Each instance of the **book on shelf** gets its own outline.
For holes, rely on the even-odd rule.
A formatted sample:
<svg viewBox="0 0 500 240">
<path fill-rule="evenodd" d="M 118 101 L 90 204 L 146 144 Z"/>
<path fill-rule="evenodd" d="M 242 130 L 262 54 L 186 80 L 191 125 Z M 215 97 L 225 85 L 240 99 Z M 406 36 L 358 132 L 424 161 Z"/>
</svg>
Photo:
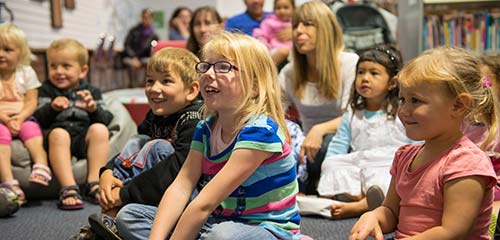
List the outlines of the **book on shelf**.
<svg viewBox="0 0 500 240">
<path fill-rule="evenodd" d="M 443 45 L 463 47 L 480 53 L 493 54 L 500 54 L 500 9 L 488 9 L 486 10 L 479 10 L 472 12 L 457 11 L 440 15 L 436 14 L 431 14 L 424 17 L 423 32 L 423 49 L 428 49 Z"/>
</svg>

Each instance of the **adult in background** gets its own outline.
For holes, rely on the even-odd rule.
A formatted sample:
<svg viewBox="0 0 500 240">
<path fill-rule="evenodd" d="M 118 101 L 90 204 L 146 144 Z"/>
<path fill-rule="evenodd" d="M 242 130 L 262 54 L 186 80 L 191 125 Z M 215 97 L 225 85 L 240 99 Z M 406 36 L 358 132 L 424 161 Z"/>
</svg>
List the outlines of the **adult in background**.
<svg viewBox="0 0 500 240">
<path fill-rule="evenodd" d="M 192 12 L 188 7 L 182 6 L 175 9 L 169 21 L 168 38 L 170 40 L 187 40 L 190 35 L 189 28 L 190 23 L 192 15 Z"/>
<path fill-rule="evenodd" d="M 190 35 L 187 41 L 187 49 L 193 53 L 198 56 L 201 49 L 210 38 L 213 33 L 223 29 L 223 20 L 219 14 L 216 9 L 210 6 L 204 6 L 196 9 L 193 13 L 193 15 L 189 25 L 189 33 Z"/>
<path fill-rule="evenodd" d="M 302 144 L 299 156 L 302 162 L 307 161 L 308 178 L 306 188 L 300 190 L 308 194 L 317 194 L 316 189 L 320 174 L 321 166 L 327 146 L 333 133 L 337 130 L 341 119 L 341 115 L 347 106 L 352 85 L 355 78 L 356 65 L 358 58 L 357 54 L 343 52 L 344 46 L 342 31 L 334 15 L 327 5 L 320 1 L 311 1 L 305 3 L 297 8 L 292 18 L 293 48 L 292 52 L 293 58 L 292 62 L 286 65 L 280 73 L 280 82 L 285 93 L 285 105 L 295 105 L 299 113 L 303 129 L 306 136 Z"/>
<path fill-rule="evenodd" d="M 152 42 L 159 39 L 154 30 L 152 24 L 152 10 L 148 8 L 142 10 L 141 18 L 141 22 L 130 30 L 129 31 L 126 37 L 124 48 L 124 55 L 123 62 L 128 68 L 130 81 L 129 83 L 129 87 L 137 87 L 143 85 L 143 79 L 138 77 L 145 74 L 140 74 L 143 70 L 151 54 Z"/>
<path fill-rule="evenodd" d="M 263 11 L 264 0 L 244 0 L 246 7 L 246 11 L 238 15 L 232 17 L 227 20 L 225 25 L 225 29 L 232 32 L 236 31 L 240 31 L 246 34 L 251 36 L 254 29 L 259 27 L 261 22 L 271 13 L 265 12 Z"/>
</svg>

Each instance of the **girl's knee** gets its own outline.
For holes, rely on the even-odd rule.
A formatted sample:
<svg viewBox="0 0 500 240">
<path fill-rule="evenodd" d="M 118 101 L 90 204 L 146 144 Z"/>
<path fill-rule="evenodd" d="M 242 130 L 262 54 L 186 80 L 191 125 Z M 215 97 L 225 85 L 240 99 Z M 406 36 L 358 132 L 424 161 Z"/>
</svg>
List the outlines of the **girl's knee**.
<svg viewBox="0 0 500 240">
<path fill-rule="evenodd" d="M 5 145 L 9 145 L 11 144 L 12 136 L 9 129 L 5 125 L 1 124 L 0 125 L 0 144 Z"/>
<path fill-rule="evenodd" d="M 24 142 L 36 137 L 42 137 L 42 132 L 39 125 L 36 122 L 32 121 L 25 121 L 22 125 L 19 134 L 19 138 Z"/>
</svg>

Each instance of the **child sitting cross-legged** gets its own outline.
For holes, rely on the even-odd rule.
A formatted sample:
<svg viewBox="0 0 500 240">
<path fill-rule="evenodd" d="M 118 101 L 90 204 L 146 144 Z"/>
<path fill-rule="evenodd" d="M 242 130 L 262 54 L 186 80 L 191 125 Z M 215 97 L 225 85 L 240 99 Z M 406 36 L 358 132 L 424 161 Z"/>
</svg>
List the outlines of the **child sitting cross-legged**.
<svg viewBox="0 0 500 240">
<path fill-rule="evenodd" d="M 295 198 L 298 191 L 296 176 L 296 162 L 291 154 L 282 107 L 276 69 L 266 47 L 256 39 L 245 35 L 223 32 L 216 34 L 203 46 L 201 54 L 202 61 L 196 65 L 196 70 L 200 75 L 200 89 L 205 102 L 204 109 L 205 119 L 197 125 L 186 161 L 174 181 L 165 192 L 158 208 L 139 204 L 130 204 L 124 207 L 117 216 L 117 226 L 120 233 L 127 239 L 177 239 L 300 239 L 300 218 Z M 200 192 L 193 200 L 191 194 L 197 185 Z"/>
<path fill-rule="evenodd" d="M 495 109 L 491 91 L 486 91 L 481 81 L 481 74 L 479 70 L 480 60 L 463 49 L 444 47 L 427 51 L 405 66 L 398 76 L 400 90 L 398 115 L 405 127 L 408 137 L 414 140 L 423 140 L 424 144 L 404 145 L 396 152 L 390 172 L 392 177 L 387 195 L 382 205 L 374 210 L 363 214 L 351 231 L 349 239 L 365 239 L 369 236 L 383 240 L 383 234 L 395 231 L 396 239 L 408 238 L 417 239 L 491 239 L 488 233 L 493 202 L 493 188 L 497 181 L 491 162 L 486 153 L 462 133 L 461 126 L 466 119 Z M 494 131 L 489 131 L 488 136 L 498 134 Z"/>
<path fill-rule="evenodd" d="M 333 198 L 340 201 L 331 204 L 331 218 L 338 219 L 359 216 L 370 208 L 376 208 L 381 204 L 390 182 L 390 176 L 389 171 L 394 154 L 399 147 L 412 141 L 406 137 L 403 125 L 396 115 L 398 104 L 398 88 L 396 76 L 401 67 L 401 58 L 399 53 L 395 48 L 388 46 L 381 46 L 362 53 L 356 66 L 357 71 L 349 102 L 350 108 L 343 115 L 337 132 L 330 142 L 326 156 L 321 168 L 321 176 L 317 190 L 321 196 Z"/>
<path fill-rule="evenodd" d="M 44 132 L 49 155 L 49 160 L 55 176 L 61 186 L 59 208 L 65 210 L 75 210 L 84 208 L 80 191 L 73 174 L 71 164 L 71 157 L 74 156 L 80 159 L 88 158 L 87 190 L 89 199 L 92 203 L 97 203 L 99 170 L 106 162 L 109 152 L 109 132 L 107 126 L 112 121 L 113 115 L 105 109 L 101 91 L 97 88 L 88 84 L 82 80 L 88 72 L 88 50 L 78 41 L 71 39 L 61 39 L 52 42 L 47 50 L 49 70 L 49 80 L 44 82 L 39 91 L 39 101 L 35 116 L 39 121 Z"/>
<path fill-rule="evenodd" d="M 178 48 L 164 48 L 155 53 L 149 60 L 145 84 L 145 92 L 151 109 L 147 114 L 145 120 L 139 125 L 138 130 L 139 135 L 129 140 L 119 155 L 112 159 L 101 169 L 100 182 L 100 203 L 103 214 L 93 214 L 88 218 L 93 231 L 105 239 L 119 239 L 113 226 L 104 223 L 114 223 L 114 218 L 121 207 L 130 203 L 135 203 L 158 206 L 164 192 L 173 181 L 184 163 L 190 148 L 190 144 L 197 124 L 201 119 L 200 109 L 202 104 L 199 94 L 198 75 L 195 70 L 195 65 L 199 61 L 197 57 L 187 50 Z"/>
</svg>

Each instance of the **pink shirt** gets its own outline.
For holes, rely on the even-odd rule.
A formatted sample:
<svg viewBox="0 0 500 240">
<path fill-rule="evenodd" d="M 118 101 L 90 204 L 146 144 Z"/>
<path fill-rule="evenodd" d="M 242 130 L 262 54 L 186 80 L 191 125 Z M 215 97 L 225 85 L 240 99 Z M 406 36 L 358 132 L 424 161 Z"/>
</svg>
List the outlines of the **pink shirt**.
<svg viewBox="0 0 500 240">
<path fill-rule="evenodd" d="M 33 89 L 37 88 L 41 86 L 41 84 L 38 80 L 37 76 L 35 72 L 31 66 L 18 66 L 15 71 L 15 76 L 12 80 L 4 81 L 0 81 L 0 112 L 9 115 L 13 114 L 17 114 L 21 112 L 24 106 L 24 96 L 27 91 Z"/>
<path fill-rule="evenodd" d="M 444 187 L 445 183 L 458 178 L 470 176 L 484 176 L 486 181 L 486 191 L 481 206 L 479 214 L 467 239 L 490 239 L 488 232 L 491 215 L 493 199 L 493 193 L 492 188 L 496 183 L 496 176 L 494 172 L 490 161 L 487 155 L 472 142 L 468 138 L 464 136 L 453 146 L 439 157 L 416 170 L 409 172 L 409 167 L 416 154 L 419 152 L 423 145 L 406 145 L 400 148 L 397 152 L 391 169 L 391 173 L 396 183 L 396 191 L 401 200 L 400 204 L 399 219 L 396 232 L 396 238 L 399 239 L 415 235 L 436 226 L 440 226 L 442 217 L 444 200 Z"/>
<path fill-rule="evenodd" d="M 271 50 L 282 47 L 288 47 L 290 50 L 293 44 L 291 40 L 290 41 L 282 42 L 277 39 L 277 34 L 283 29 L 291 27 L 291 22 L 284 22 L 279 19 L 274 15 L 270 15 L 264 19 L 261 23 L 260 28 L 256 28 L 253 32 L 253 36 L 258 39 L 262 42 Z"/>
</svg>

